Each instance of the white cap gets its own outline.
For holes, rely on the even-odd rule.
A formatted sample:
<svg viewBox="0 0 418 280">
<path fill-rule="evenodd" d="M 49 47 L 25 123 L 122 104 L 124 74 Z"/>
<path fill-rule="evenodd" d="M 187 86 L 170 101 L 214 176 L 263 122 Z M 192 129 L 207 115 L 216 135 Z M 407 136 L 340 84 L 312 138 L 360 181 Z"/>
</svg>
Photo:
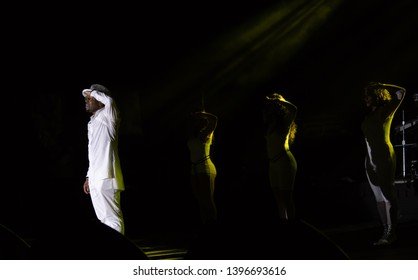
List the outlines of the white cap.
<svg viewBox="0 0 418 280">
<path fill-rule="evenodd" d="M 91 92 L 95 90 L 103 93 L 109 96 L 111 96 L 111 92 L 105 86 L 98 84 L 92 84 L 89 89 L 84 89 L 82 92 L 82 94 L 85 98 L 87 94 L 87 92 Z"/>
</svg>

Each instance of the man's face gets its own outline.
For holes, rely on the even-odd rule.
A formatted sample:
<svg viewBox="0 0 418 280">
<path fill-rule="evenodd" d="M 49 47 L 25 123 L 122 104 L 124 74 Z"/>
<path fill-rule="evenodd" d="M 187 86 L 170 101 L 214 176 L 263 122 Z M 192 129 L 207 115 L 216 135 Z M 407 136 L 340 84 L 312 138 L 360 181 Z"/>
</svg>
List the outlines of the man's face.
<svg viewBox="0 0 418 280">
<path fill-rule="evenodd" d="M 103 107 L 103 105 L 102 103 L 98 101 L 88 93 L 85 97 L 85 107 L 87 112 L 92 113 L 94 114 L 95 112 Z"/>
</svg>

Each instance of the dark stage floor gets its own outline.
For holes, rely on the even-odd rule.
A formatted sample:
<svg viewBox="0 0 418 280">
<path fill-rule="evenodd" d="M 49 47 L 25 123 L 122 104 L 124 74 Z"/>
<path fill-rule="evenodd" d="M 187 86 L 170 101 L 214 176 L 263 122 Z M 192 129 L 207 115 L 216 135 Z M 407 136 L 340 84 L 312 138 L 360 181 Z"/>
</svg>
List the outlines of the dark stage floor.
<svg viewBox="0 0 418 280">
<path fill-rule="evenodd" d="M 286 226 L 289 232 L 294 239 L 272 241 L 271 234 L 267 234 L 265 241 L 261 235 L 254 235 L 254 240 L 244 234 L 244 240 L 230 242 L 224 242 L 222 246 L 215 246 L 208 240 L 201 242 L 207 242 L 206 246 L 199 244 L 201 252 L 199 252 L 198 259 L 211 259 L 210 255 L 215 259 L 317 259 L 321 260 L 328 259 L 375 260 L 418 260 L 418 220 L 400 222 L 398 230 L 398 241 L 392 245 L 376 247 L 371 244 L 381 236 L 381 229 L 377 224 L 371 223 L 355 224 L 337 228 L 323 229 L 311 228 L 303 222 L 297 222 L 299 225 Z M 193 250 L 196 250 L 196 236 L 191 236 L 185 233 L 176 232 L 130 239 L 145 253 L 149 259 L 193 259 Z M 206 248 L 206 256 L 202 248 Z M 237 249 L 237 242 L 241 245 Z M 235 250 L 235 252 L 228 252 L 228 250 Z M 214 253 L 215 247 L 218 251 Z"/>
<path fill-rule="evenodd" d="M 398 241 L 390 246 L 378 247 L 371 245 L 371 241 L 375 241 L 381 234 L 381 229 L 375 225 L 369 224 L 346 226 L 348 227 L 338 229 L 325 231 L 328 236 L 346 252 L 351 259 L 360 260 L 418 260 L 418 221 L 404 221 L 399 224 L 398 233 Z"/>
<path fill-rule="evenodd" d="M 346 205 L 343 200 L 339 202 L 347 212 L 345 214 L 336 207 L 327 212 L 312 208 L 317 219 L 302 218 L 293 222 L 278 222 L 274 217 L 262 215 L 267 212 L 261 212 L 256 216 L 242 215 L 240 219 L 232 215 L 220 221 L 217 225 L 197 230 L 196 226 L 172 223 L 163 223 L 158 220 L 139 223 L 136 219 L 128 219 L 129 231 L 123 236 L 92 218 L 82 219 L 75 217 L 67 219 L 48 221 L 48 224 L 42 224 L 41 229 L 30 234 L 17 233 L 5 225 L 0 224 L 0 259 L 96 259 L 100 260 L 109 259 L 185 259 L 220 260 L 218 259 L 267 260 L 283 259 L 288 260 L 323 260 L 332 259 L 373 260 L 418 260 L 418 197 L 411 184 L 398 184 L 398 195 L 400 206 L 400 216 L 397 242 L 389 246 L 378 247 L 371 245 L 381 236 L 382 230 L 378 224 L 371 193 L 367 188 L 359 188 L 357 199 L 346 199 Z M 362 208 L 361 215 L 355 212 L 347 206 Z M 347 197 L 342 187 L 338 197 Z M 350 193 L 355 191 L 350 185 Z M 328 219 L 327 223 L 320 222 Z"/>
<path fill-rule="evenodd" d="M 21 239 L 7 230 L 2 231 L 2 246 L 1 259 L 132 259 L 150 259 L 154 260 L 165 259 L 230 259 L 253 259 L 257 260 L 270 259 L 288 259 L 292 260 L 309 259 L 325 260 L 329 259 L 376 260 L 418 260 L 418 220 L 402 221 L 399 225 L 397 242 L 388 246 L 378 247 L 371 245 L 381 235 L 381 228 L 375 223 L 366 223 L 341 226 L 337 228 L 319 229 L 301 220 L 295 222 L 278 225 L 274 228 L 247 231 L 235 225 L 229 228 L 221 227 L 212 230 L 206 229 L 204 234 L 193 232 L 172 231 L 168 230 L 155 233 L 148 233 L 141 236 L 122 236 L 95 222 L 88 226 L 84 227 L 85 232 L 67 230 L 64 234 L 62 230 L 57 230 L 56 234 L 39 238 Z"/>
</svg>

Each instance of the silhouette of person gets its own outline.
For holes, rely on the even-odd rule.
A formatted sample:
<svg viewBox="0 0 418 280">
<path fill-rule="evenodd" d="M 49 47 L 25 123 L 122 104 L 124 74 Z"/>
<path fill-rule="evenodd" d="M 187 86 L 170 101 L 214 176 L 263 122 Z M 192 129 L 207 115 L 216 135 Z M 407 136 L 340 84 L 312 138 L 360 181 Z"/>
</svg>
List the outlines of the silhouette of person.
<svg viewBox="0 0 418 280">
<path fill-rule="evenodd" d="M 293 193 L 297 168 L 297 162 L 290 149 L 295 137 L 297 126 L 295 122 L 297 111 L 297 107 L 293 104 L 285 99 L 281 94 L 274 93 L 266 96 L 263 112 L 264 132 L 267 154 L 269 162 L 269 180 L 278 210 L 279 218 L 285 220 L 290 220 L 295 219 L 295 208 L 294 204 Z"/>
<path fill-rule="evenodd" d="M 364 96 L 364 100 L 368 111 L 361 125 L 367 148 L 367 152 L 365 162 L 365 168 L 368 181 L 371 188 L 374 194 L 377 205 L 377 209 L 384 229 L 383 234 L 379 240 L 373 245 L 385 245 L 393 243 L 396 239 L 396 227 L 398 220 L 398 202 L 395 184 L 396 168 L 396 155 L 390 139 L 390 134 L 391 124 L 394 116 L 405 96 L 406 90 L 402 87 L 390 84 L 384 84 L 375 82 L 371 82 L 365 87 Z"/>
<path fill-rule="evenodd" d="M 210 157 L 210 151 L 217 123 L 217 117 L 203 110 L 201 111 L 191 113 L 189 121 L 187 144 L 190 152 L 191 170 L 190 169 L 191 179 L 191 187 L 200 209 L 200 221 L 203 226 L 217 221 L 217 208 L 214 200 L 215 182 L 217 171 L 215 166 Z"/>
</svg>

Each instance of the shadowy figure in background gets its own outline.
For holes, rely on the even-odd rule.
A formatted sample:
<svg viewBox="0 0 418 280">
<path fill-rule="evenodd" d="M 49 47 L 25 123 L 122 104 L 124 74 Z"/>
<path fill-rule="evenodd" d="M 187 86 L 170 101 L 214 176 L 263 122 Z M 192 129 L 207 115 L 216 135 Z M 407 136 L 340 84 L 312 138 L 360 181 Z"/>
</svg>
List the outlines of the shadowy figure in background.
<svg viewBox="0 0 418 280">
<path fill-rule="evenodd" d="M 190 152 L 191 168 L 191 185 L 193 193 L 197 200 L 200 211 L 200 219 L 202 225 L 209 225 L 217 221 L 217 208 L 214 200 L 215 180 L 217 173 L 216 168 L 210 157 L 210 151 L 217 123 L 217 116 L 202 110 L 202 111 L 191 113 L 189 121 L 187 144 Z"/>
<path fill-rule="evenodd" d="M 391 123 L 396 112 L 405 97 L 406 90 L 402 87 L 390 84 L 384 84 L 375 82 L 371 82 L 365 87 L 364 96 L 364 100 L 368 111 L 361 125 L 367 148 L 367 153 L 365 161 L 366 174 L 377 203 L 377 209 L 384 228 L 383 236 L 373 245 L 385 245 L 393 243 L 396 239 L 396 228 L 398 217 L 398 202 L 395 184 L 396 168 L 396 155 L 390 137 Z"/>
<path fill-rule="evenodd" d="M 118 137 L 120 121 L 119 111 L 109 90 L 104 86 L 97 84 L 93 84 L 90 88 L 82 91 L 86 104 L 86 111 L 92 114 L 88 123 L 88 153 L 89 165 L 87 175 L 83 187 L 85 193 L 90 194 L 93 206 L 98 219 L 103 223 L 114 229 L 124 235 L 124 221 L 120 203 L 121 201 L 121 192 L 125 189 L 121 167 L 118 152 Z"/>
<path fill-rule="evenodd" d="M 290 147 L 294 140 L 297 127 L 295 120 L 297 112 L 297 107 L 286 99 L 281 95 L 277 93 L 269 94 L 265 99 L 265 104 L 263 112 L 264 132 L 269 163 L 269 175 L 270 185 L 278 208 L 279 218 L 285 220 L 292 220 L 296 218 L 293 194 L 295 180 L 297 169 L 297 163 L 290 149 Z"/>
</svg>

